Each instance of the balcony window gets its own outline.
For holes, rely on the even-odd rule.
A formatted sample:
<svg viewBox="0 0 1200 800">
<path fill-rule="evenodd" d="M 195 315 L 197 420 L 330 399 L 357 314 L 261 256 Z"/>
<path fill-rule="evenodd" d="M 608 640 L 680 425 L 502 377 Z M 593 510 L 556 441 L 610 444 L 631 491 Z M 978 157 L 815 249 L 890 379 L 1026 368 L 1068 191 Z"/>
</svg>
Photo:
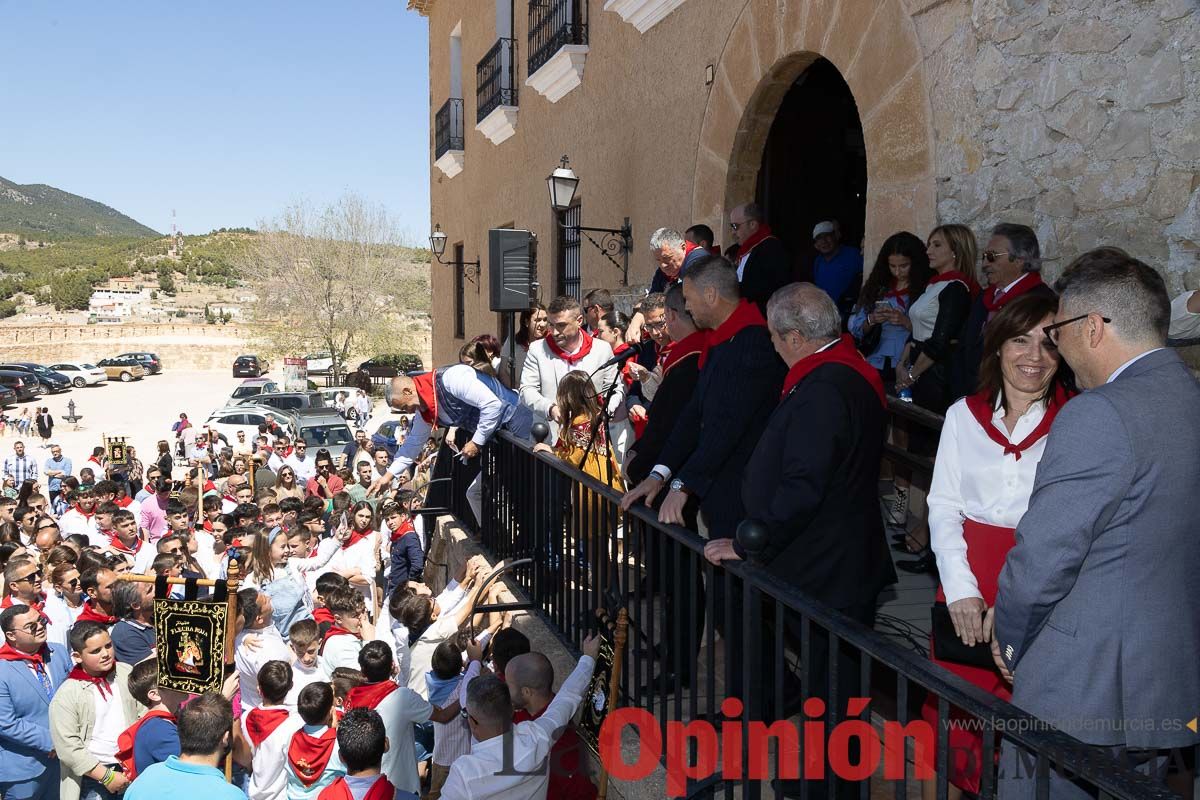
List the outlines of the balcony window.
<svg viewBox="0 0 1200 800">
<path fill-rule="evenodd" d="M 464 107 L 462 98 L 449 98 L 435 115 L 435 165 L 448 177 L 453 177 L 463 170 L 464 162 Z"/>
<path fill-rule="evenodd" d="M 510 38 L 500 38 L 477 65 L 477 129 L 497 145 L 514 134 L 518 101 L 518 86 L 516 81 L 517 61 L 517 41 Z"/>
<path fill-rule="evenodd" d="M 556 102 L 581 83 L 588 47 L 587 0 L 530 0 L 528 45 L 529 49 L 528 76 L 526 83 L 552 102 Z"/>
</svg>

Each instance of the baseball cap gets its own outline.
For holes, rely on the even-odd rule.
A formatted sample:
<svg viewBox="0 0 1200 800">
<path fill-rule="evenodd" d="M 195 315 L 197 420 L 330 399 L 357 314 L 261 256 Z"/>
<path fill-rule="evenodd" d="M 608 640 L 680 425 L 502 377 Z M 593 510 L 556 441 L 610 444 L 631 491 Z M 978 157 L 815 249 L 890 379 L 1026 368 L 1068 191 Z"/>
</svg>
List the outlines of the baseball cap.
<svg viewBox="0 0 1200 800">
<path fill-rule="evenodd" d="M 820 236 L 826 234 L 831 234 L 835 233 L 835 225 L 830 221 L 824 221 L 819 223 L 814 227 L 812 237 L 814 240 Z"/>
</svg>

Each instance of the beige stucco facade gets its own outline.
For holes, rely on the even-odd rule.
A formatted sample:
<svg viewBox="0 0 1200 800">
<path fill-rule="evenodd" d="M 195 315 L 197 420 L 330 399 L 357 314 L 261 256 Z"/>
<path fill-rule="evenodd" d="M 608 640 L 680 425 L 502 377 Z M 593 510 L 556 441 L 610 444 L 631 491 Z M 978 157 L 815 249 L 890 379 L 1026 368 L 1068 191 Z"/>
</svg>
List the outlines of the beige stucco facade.
<svg viewBox="0 0 1200 800">
<path fill-rule="evenodd" d="M 653 270 L 646 239 L 654 228 L 705 222 L 723 237 L 731 207 L 751 199 L 769 126 L 787 89 L 816 57 L 825 57 L 838 68 L 856 99 L 867 149 L 866 258 L 889 233 L 906 229 L 923 236 L 938 222 L 966 222 L 981 236 L 999 219 L 1028 223 L 1039 232 L 1051 276 L 1079 251 L 1100 243 L 1119 244 L 1163 270 L 1173 292 L 1200 282 L 1200 194 L 1197 190 L 1200 155 L 1200 18 L 1194 0 L 684 0 L 643 33 L 610 7 L 632 5 L 628 0 L 590 0 L 589 43 L 581 84 L 554 103 L 526 85 L 527 9 L 525 0 L 514 3 L 520 94 L 514 134 L 497 146 L 476 130 L 475 64 L 497 40 L 495 6 L 483 0 L 413 0 L 409 5 L 429 17 L 430 120 L 450 94 L 450 35 L 460 31 L 465 130 L 461 172 L 452 177 L 431 169 L 431 217 L 471 259 L 484 260 L 478 284 L 466 283 L 465 335 L 498 331 L 498 316 L 488 310 L 487 230 L 510 224 L 537 233 L 542 299 L 552 291 L 557 234 L 544 179 L 565 153 L 580 179 L 583 225 L 616 227 L 628 216 L 635 232 L 629 284 L 645 284 Z M 451 361 L 461 341 L 453 338 L 454 270 L 433 264 L 434 360 Z M 582 246 L 582 287 L 618 288 L 621 272 L 585 241 Z"/>
</svg>

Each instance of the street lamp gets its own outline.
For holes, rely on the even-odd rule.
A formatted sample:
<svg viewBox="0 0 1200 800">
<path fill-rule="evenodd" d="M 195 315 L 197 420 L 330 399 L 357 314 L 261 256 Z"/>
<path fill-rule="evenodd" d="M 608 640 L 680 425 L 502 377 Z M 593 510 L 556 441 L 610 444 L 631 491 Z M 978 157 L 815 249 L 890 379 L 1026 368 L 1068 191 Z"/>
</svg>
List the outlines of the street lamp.
<svg viewBox="0 0 1200 800">
<path fill-rule="evenodd" d="M 581 234 L 607 257 L 609 261 L 622 270 L 622 285 L 628 285 L 629 255 L 632 250 L 632 231 L 630 219 L 626 216 L 623 226 L 619 229 L 587 227 L 558 222 L 563 229 Z M 570 167 L 568 157 L 564 155 L 559 166 L 546 178 L 552 208 L 555 212 L 564 213 L 571 208 L 579 183 L 579 179 Z M 586 234 L 590 233 L 602 234 L 598 241 Z M 614 256 L 619 254 L 623 256 L 623 263 L 619 263 Z"/>
<path fill-rule="evenodd" d="M 478 286 L 478 277 L 480 273 L 481 263 L 478 259 L 472 262 L 460 261 L 443 261 L 441 257 L 444 253 L 448 237 L 440 228 L 440 224 L 436 224 L 429 237 L 430 248 L 438 263 L 445 265 L 459 268 L 463 270 L 465 278 Z"/>
</svg>

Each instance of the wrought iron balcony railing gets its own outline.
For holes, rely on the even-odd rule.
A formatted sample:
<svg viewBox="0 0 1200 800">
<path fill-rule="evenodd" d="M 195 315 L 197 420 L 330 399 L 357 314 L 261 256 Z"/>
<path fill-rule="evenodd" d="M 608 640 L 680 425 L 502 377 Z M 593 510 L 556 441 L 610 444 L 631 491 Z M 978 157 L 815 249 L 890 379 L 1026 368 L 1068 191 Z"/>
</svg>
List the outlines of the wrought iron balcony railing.
<svg viewBox="0 0 1200 800">
<path fill-rule="evenodd" d="M 477 64 L 477 122 L 481 122 L 499 106 L 517 106 L 518 102 L 517 65 L 517 43 L 515 39 L 501 38 Z"/>
<path fill-rule="evenodd" d="M 529 7 L 528 47 L 529 51 L 528 74 L 532 75 L 545 64 L 565 45 L 583 45 L 588 44 L 587 0 L 530 0 Z"/>
<path fill-rule="evenodd" d="M 450 151 L 462 151 L 464 147 L 464 105 L 462 98 L 449 98 L 435 115 L 435 159 L 440 158 Z"/>
</svg>

